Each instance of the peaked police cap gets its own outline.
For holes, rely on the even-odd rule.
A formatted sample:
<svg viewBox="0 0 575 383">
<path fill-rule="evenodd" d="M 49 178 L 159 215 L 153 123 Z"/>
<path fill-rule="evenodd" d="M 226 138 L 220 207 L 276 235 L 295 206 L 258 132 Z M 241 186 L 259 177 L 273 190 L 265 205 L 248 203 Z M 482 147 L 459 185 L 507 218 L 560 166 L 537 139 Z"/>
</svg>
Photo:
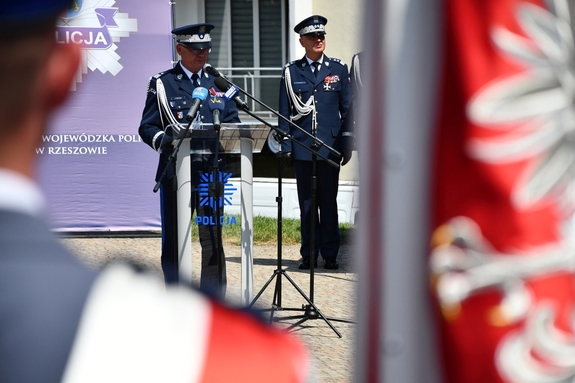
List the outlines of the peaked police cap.
<svg viewBox="0 0 575 383">
<path fill-rule="evenodd" d="M 184 44 L 190 48 L 201 49 L 207 49 L 212 47 L 211 42 L 211 38 L 209 32 L 215 27 L 213 24 L 205 23 L 198 24 L 194 24 L 181 27 L 173 29 L 171 33 L 175 35 L 176 42 Z"/>
<path fill-rule="evenodd" d="M 326 34 L 325 30 L 325 26 L 327 23 L 327 18 L 319 15 L 313 15 L 303 20 L 294 27 L 294 31 L 300 35 L 304 35 L 313 34 L 322 35 Z"/>
</svg>

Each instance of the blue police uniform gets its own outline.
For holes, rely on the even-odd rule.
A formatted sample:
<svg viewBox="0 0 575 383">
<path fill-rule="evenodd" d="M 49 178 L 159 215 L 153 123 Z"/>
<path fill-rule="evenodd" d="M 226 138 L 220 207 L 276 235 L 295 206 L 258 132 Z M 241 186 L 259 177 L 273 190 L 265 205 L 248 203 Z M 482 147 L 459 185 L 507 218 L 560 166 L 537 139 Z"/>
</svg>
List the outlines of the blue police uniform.
<svg viewBox="0 0 575 383">
<path fill-rule="evenodd" d="M 351 62 L 350 73 L 350 83 L 352 96 L 352 100 L 346 120 L 347 129 L 351 132 L 355 132 L 357 123 L 357 111 L 359 100 L 359 98 L 363 88 L 363 83 L 361 75 L 361 70 L 363 67 L 362 61 L 364 60 L 364 52 L 363 51 L 353 55 Z M 353 136 L 354 141 L 353 148 L 356 149 L 355 140 L 355 136 Z"/>
<path fill-rule="evenodd" d="M 290 70 L 291 83 L 294 93 L 301 101 L 306 102 L 312 94 L 315 100 L 316 116 L 316 137 L 328 146 L 340 152 L 348 149 L 348 141 L 345 134 L 349 132 L 344 130 L 343 123 L 350 105 L 351 97 L 349 86 L 349 75 L 347 66 L 338 59 L 328 57 L 324 55 L 322 65 L 316 78 L 305 57 L 287 64 L 284 68 L 280 85 L 279 112 L 286 118 L 296 114 L 286 89 L 285 78 L 286 71 Z M 283 142 L 282 151 L 291 152 L 294 160 L 300 160 L 311 161 L 312 155 L 308 150 L 288 140 Z M 293 135 L 296 139 L 307 147 L 311 146 L 315 140 L 296 128 L 292 128 L 283 119 L 279 119 L 279 127 Z M 311 113 L 293 122 L 309 133 L 312 133 L 312 115 Z M 319 150 L 320 154 L 336 162 L 340 160 L 324 147 Z"/>
<path fill-rule="evenodd" d="M 305 131 L 315 136 L 325 144 L 342 153 L 351 151 L 349 134 L 344 124 L 351 100 L 347 65 L 336 59 L 323 55 L 320 69 L 316 77 L 306 57 L 289 63 L 284 67 L 280 84 L 279 113 L 289 119 L 300 114 L 302 105 L 309 112 L 292 121 Z M 330 260 L 334 266 L 340 244 L 337 199 L 339 176 L 339 168 L 334 167 L 317 156 L 316 167 L 316 205 L 320 214 L 316 214 L 314 250 L 315 255 L 321 254 L 326 261 L 326 269 Z M 282 152 L 291 152 L 297 183 L 298 197 L 301 214 L 301 232 L 302 240 L 300 253 L 304 259 L 304 263 L 309 262 L 311 251 L 312 186 L 313 164 L 311 152 L 288 139 L 282 143 Z M 312 17 L 295 26 L 296 32 L 303 32 L 320 34 L 326 32 L 323 28 L 327 20 L 321 17 Z M 285 120 L 279 118 L 279 127 L 292 135 L 294 139 L 309 147 L 313 145 L 313 139 L 298 129 L 290 126 Z M 340 159 L 323 147 L 318 153 L 339 164 Z M 310 102 L 312 95 L 314 100 Z"/>
<path fill-rule="evenodd" d="M 161 151 L 156 176 L 156 182 L 168 164 L 168 159 L 172 151 L 172 146 L 162 147 L 162 143 L 169 139 L 171 132 L 168 126 L 174 120 L 186 127 L 188 123 L 186 117 L 192 103 L 192 94 L 195 88 L 180 62 L 174 68 L 152 76 L 149 83 L 146 101 L 139 130 L 142 140 L 155 150 Z M 168 170 L 160 188 L 161 200 L 162 234 L 162 253 L 161 262 L 166 282 L 174 282 L 178 280 L 177 261 L 177 241 L 175 183 L 175 167 L 173 163 Z M 214 225 L 199 225 L 199 239 L 202 249 L 202 266 L 200 288 L 207 290 L 225 291 L 226 281 L 225 256 Z M 192 159 L 192 189 L 198 188 L 201 173 L 208 173 L 213 167 L 214 154 L 193 154 Z M 200 206 L 198 194 L 192 190 L 191 209 L 199 216 L 214 216 L 213 208 L 208 205 Z M 221 114 L 221 122 L 240 123 L 237 108 L 233 102 L 226 102 L 224 110 Z M 198 85 L 209 90 L 212 95 L 219 91 L 215 85 L 215 78 L 203 70 Z M 213 114 L 208 106 L 210 95 L 199 110 L 199 117 L 202 123 L 213 123 Z M 198 27 L 206 24 L 200 24 L 180 28 L 171 32 L 185 34 L 191 30 L 194 37 Z M 161 83 L 160 89 L 164 90 L 167 107 L 162 107 L 159 102 L 158 83 Z M 223 172 L 223 161 L 219 161 L 219 169 Z M 223 213 L 223 206 L 219 207 L 218 217 Z M 222 267 L 220 272 L 218 264 L 218 256 Z M 202 42 L 201 50 L 207 46 Z M 211 145 L 215 147 L 216 143 L 214 139 Z"/>
</svg>

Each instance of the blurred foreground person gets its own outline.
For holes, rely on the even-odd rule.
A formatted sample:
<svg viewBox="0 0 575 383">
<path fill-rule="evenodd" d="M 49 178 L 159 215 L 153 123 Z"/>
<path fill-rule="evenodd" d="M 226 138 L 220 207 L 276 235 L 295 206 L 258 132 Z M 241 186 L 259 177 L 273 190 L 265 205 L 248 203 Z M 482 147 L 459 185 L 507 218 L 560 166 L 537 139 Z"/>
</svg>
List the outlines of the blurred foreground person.
<svg viewBox="0 0 575 383">
<path fill-rule="evenodd" d="M 310 359 L 302 345 L 278 330 L 266 327 L 246 313 L 240 313 L 208 299 L 196 291 L 181 289 L 167 289 L 162 282 L 136 273 L 126 266 L 113 266 L 98 274 L 82 264 L 61 246 L 44 217 L 44 200 L 35 180 L 36 158 L 35 149 L 40 143 L 51 114 L 65 101 L 80 61 L 80 46 L 71 44 L 58 44 L 54 37 L 58 16 L 73 3 L 68 0 L 25 0 L 17 2 L 3 2 L 0 6 L 0 77 L 2 88 L 0 95 L 0 265 L 0 382 L 7 382 L 232 382 L 305 382 Z"/>
</svg>

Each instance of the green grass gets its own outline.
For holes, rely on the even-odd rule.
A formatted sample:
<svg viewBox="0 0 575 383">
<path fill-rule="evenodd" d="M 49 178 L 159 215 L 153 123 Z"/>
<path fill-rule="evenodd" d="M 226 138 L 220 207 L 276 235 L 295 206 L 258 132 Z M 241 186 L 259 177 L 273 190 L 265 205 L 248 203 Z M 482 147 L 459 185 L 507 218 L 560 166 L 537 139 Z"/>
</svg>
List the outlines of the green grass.
<svg viewBox="0 0 575 383">
<path fill-rule="evenodd" d="M 277 219 L 268 217 L 258 216 L 253 216 L 253 223 L 254 231 L 253 240 L 255 245 L 268 245 L 277 244 L 277 229 L 278 231 Z M 225 214 L 224 223 L 234 219 L 238 224 L 226 225 L 222 225 L 222 237 L 224 243 L 234 245 L 241 245 L 241 217 L 238 215 L 229 215 Z M 284 218 L 282 221 L 282 244 L 287 245 L 299 244 L 301 242 L 300 227 L 300 220 Z M 342 244 L 350 242 L 353 229 L 353 225 L 349 223 L 339 223 Z M 198 238 L 198 227 L 195 223 L 195 215 L 192 219 L 194 223 L 192 226 L 192 232 L 193 238 Z"/>
</svg>

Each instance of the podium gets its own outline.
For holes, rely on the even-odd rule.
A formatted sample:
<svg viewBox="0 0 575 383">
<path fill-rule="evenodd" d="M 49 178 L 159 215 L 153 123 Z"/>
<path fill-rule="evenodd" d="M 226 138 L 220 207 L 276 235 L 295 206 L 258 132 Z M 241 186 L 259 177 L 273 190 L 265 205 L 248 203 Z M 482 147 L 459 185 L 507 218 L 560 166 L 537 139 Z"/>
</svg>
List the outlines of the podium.
<svg viewBox="0 0 575 383">
<path fill-rule="evenodd" d="M 264 124 L 254 123 L 221 123 L 218 155 L 231 154 L 240 154 L 241 162 L 241 183 L 240 187 L 241 205 L 241 300 L 246 306 L 251 301 L 253 293 L 253 153 L 259 153 L 266 142 L 270 128 Z M 183 139 L 176 160 L 177 192 L 177 227 L 179 276 L 183 280 L 192 281 L 192 243 L 191 239 L 192 227 L 191 196 L 192 191 L 191 174 L 191 154 L 210 154 L 214 153 L 217 135 L 212 124 L 201 124 L 201 128 L 188 130 L 182 125 L 172 126 L 175 145 Z"/>
</svg>

